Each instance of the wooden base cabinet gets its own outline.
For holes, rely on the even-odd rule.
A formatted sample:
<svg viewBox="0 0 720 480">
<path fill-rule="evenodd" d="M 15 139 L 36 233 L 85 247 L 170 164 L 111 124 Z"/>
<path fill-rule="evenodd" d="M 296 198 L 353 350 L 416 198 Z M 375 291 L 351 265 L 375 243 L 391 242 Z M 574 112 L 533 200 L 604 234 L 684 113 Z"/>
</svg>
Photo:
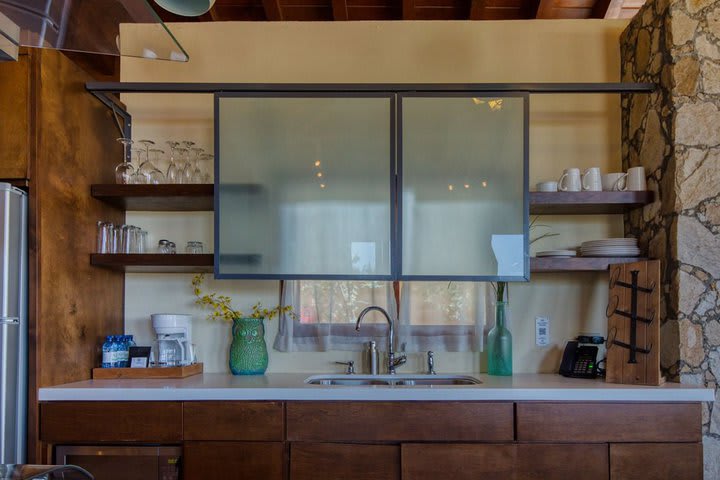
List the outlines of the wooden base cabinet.
<svg viewBox="0 0 720 480">
<path fill-rule="evenodd" d="M 610 444 L 610 480 L 703 480 L 703 451 L 701 443 L 638 443 L 636 444 Z"/>
<path fill-rule="evenodd" d="M 579 478 L 586 480 L 606 480 L 608 476 L 608 449 L 606 444 L 402 444 L 402 480 L 433 480 L 443 478 L 458 480 L 529 480 L 533 479 L 560 480 Z"/>
<path fill-rule="evenodd" d="M 400 480 L 400 445 L 373 445 L 351 444 L 313 443 L 292 443 L 290 457 L 290 480 Z"/>
<path fill-rule="evenodd" d="M 280 442 L 185 442 L 183 449 L 183 480 L 224 480 L 231 479 L 254 480 L 284 480 L 285 450 L 284 444 Z"/>
</svg>

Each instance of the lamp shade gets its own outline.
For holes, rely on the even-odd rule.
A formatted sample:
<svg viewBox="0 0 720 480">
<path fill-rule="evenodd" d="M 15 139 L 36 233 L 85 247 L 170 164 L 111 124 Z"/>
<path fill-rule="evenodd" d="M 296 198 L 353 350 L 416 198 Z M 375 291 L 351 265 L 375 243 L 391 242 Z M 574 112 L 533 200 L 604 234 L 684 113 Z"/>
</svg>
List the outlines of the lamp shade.
<svg viewBox="0 0 720 480">
<path fill-rule="evenodd" d="M 182 16 L 192 17 L 201 15 L 209 11 L 215 2 L 215 0 L 155 0 L 155 3 L 164 9 L 172 13 Z"/>
</svg>

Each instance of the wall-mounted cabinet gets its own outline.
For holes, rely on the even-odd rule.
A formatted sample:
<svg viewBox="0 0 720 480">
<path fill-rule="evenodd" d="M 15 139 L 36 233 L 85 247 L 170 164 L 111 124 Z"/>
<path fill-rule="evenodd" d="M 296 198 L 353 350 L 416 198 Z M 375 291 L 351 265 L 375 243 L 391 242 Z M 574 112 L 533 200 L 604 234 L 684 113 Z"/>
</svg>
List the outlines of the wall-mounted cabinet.
<svg viewBox="0 0 720 480">
<path fill-rule="evenodd" d="M 528 239 L 527 146 L 527 94 L 482 92 L 358 92 L 349 87 L 346 91 L 324 92 L 267 91 L 216 95 L 216 204 L 215 271 L 217 278 L 416 280 L 525 280 L 529 277 Z M 224 263 L 223 256 L 250 253 L 261 255 L 259 263 Z M 261 190 L 235 189 L 235 185 L 260 184 Z"/>
</svg>

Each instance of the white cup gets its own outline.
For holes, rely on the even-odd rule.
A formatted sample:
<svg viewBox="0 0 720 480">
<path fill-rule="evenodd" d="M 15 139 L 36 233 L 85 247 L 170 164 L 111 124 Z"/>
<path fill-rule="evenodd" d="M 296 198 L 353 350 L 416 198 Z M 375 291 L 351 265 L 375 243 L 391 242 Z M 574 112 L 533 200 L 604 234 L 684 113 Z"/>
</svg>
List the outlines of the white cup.
<svg viewBox="0 0 720 480">
<path fill-rule="evenodd" d="M 537 183 L 536 187 L 538 192 L 557 192 L 558 190 L 558 182 L 554 181 L 544 181 L 546 182 L 541 182 Z"/>
<path fill-rule="evenodd" d="M 602 180 L 602 191 L 626 191 L 626 181 L 627 173 L 609 173 L 601 176 Z"/>
<path fill-rule="evenodd" d="M 582 176 L 582 187 L 584 191 L 602 191 L 602 182 L 601 175 L 599 167 L 591 167 L 584 172 Z"/>
<path fill-rule="evenodd" d="M 558 181 L 558 190 L 562 191 L 577 192 L 582 191 L 582 186 L 580 170 L 579 168 L 568 168 L 570 169 L 565 169 L 563 174 Z"/>
<path fill-rule="evenodd" d="M 629 191 L 646 191 L 647 187 L 645 171 L 644 167 L 632 167 L 627 170 L 626 189 Z"/>
</svg>

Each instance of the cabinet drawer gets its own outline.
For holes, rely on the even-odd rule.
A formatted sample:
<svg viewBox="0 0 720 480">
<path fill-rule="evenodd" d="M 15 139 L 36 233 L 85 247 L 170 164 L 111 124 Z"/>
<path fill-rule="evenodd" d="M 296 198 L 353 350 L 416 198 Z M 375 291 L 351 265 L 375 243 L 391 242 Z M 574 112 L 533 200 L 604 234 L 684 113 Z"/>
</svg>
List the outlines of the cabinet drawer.
<svg viewBox="0 0 720 480">
<path fill-rule="evenodd" d="M 180 402 L 55 402 L 41 404 L 40 419 L 40 440 L 50 443 L 107 442 L 182 442 L 182 407 Z"/>
<path fill-rule="evenodd" d="M 289 441 L 342 441 L 355 442 L 370 441 L 512 441 L 514 436 L 513 425 L 513 403 L 475 402 L 289 402 L 287 406 L 287 436 Z"/>
<path fill-rule="evenodd" d="M 701 408 L 699 403 L 674 403 L 670 404 L 654 403 L 517 403 L 517 441 L 611 442 L 699 442 L 701 437 Z"/>
<path fill-rule="evenodd" d="M 586 480 L 608 480 L 608 455 L 607 446 L 602 444 L 459 444 L 454 445 L 442 444 L 402 444 L 402 480 L 432 480 L 442 478 L 457 480 L 504 480 L 508 479 L 521 480 L 527 479 L 560 480 L 579 478 Z"/>
<path fill-rule="evenodd" d="M 328 480 L 400 480 L 400 445 L 378 445 L 303 443 L 295 443 L 291 445 L 290 462 L 290 480 L 315 480 L 319 479 Z"/>
<path fill-rule="evenodd" d="M 252 443 L 234 442 L 185 442 L 183 449 L 183 479 L 188 480 L 224 480 L 228 479 L 259 480 L 284 480 L 285 448 L 281 442 L 256 442 Z"/>
<path fill-rule="evenodd" d="M 205 402 L 185 402 L 183 409 L 183 432 L 185 440 L 252 441 L 282 441 L 284 433 L 284 421 L 283 404 L 279 402 L 238 402 L 209 401 Z"/>
<path fill-rule="evenodd" d="M 647 479 L 660 480 L 703 480 L 703 448 L 701 443 L 669 444 L 650 443 L 652 444 L 610 444 L 610 480 L 643 480 Z"/>
</svg>

